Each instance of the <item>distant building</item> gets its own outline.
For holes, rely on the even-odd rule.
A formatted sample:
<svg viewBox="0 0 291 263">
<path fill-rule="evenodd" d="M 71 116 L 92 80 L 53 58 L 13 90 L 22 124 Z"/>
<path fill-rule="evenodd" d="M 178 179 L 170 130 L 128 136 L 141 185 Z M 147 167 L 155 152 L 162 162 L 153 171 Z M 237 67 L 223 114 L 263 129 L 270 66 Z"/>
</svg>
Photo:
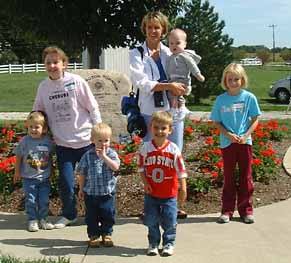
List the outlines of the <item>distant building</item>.
<svg viewBox="0 0 291 263">
<path fill-rule="evenodd" d="M 245 65 L 262 65 L 262 61 L 261 59 L 257 57 L 252 57 L 254 58 L 245 58 L 240 60 L 240 64 Z"/>
<path fill-rule="evenodd" d="M 121 48 L 111 48 L 103 49 L 100 58 L 100 69 L 102 69 L 116 71 L 123 73 L 129 77 L 130 76 L 129 69 L 129 49 L 127 48 L 123 48 L 119 47 Z M 89 67 L 89 59 L 87 50 L 85 50 L 82 54 L 82 61 L 84 69 Z"/>
</svg>

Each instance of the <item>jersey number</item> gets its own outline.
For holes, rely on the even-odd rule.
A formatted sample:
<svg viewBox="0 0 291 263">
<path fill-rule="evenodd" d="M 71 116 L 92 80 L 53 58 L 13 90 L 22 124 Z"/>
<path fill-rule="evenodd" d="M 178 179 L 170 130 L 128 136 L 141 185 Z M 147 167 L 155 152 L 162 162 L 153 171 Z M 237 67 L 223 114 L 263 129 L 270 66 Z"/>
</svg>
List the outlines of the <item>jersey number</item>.
<svg viewBox="0 0 291 263">
<path fill-rule="evenodd" d="M 154 170 L 153 168 L 152 175 L 152 179 L 155 183 L 159 183 L 163 182 L 164 178 L 164 172 L 163 170 L 159 168 L 155 168 Z"/>
</svg>

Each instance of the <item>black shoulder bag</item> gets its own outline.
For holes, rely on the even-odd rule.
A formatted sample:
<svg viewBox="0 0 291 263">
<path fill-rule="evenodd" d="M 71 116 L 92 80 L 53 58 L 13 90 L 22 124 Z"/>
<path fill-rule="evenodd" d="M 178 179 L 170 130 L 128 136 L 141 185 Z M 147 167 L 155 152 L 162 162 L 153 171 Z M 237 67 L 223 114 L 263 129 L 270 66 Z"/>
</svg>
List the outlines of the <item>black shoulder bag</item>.
<svg viewBox="0 0 291 263">
<path fill-rule="evenodd" d="M 139 89 L 137 89 L 136 95 L 135 93 L 132 85 L 131 93 L 130 91 L 129 96 L 123 96 L 122 100 L 121 101 L 121 110 L 122 114 L 127 116 L 127 130 L 130 134 L 134 134 L 142 138 L 146 136 L 147 131 L 147 127 L 144 119 L 140 112 L 139 106 L 138 105 L 139 93 Z M 138 46 L 137 49 L 140 53 L 142 61 L 143 59 L 143 51 L 144 51 L 142 46 Z"/>
</svg>

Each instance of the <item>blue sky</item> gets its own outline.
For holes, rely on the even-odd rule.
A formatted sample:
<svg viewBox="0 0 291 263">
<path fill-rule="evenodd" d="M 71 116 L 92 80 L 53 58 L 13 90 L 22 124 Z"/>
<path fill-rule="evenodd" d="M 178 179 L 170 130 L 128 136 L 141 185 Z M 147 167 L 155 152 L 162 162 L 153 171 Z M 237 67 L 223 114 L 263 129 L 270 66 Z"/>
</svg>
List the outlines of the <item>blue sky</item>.
<svg viewBox="0 0 291 263">
<path fill-rule="evenodd" d="M 220 20 L 224 20 L 226 25 L 223 32 L 226 33 L 235 40 L 233 46 L 248 45 L 264 45 L 270 48 L 273 48 L 273 28 L 268 26 L 273 24 L 276 25 L 275 29 L 275 47 L 286 47 L 291 48 L 291 0 L 209 0 L 210 5 L 214 6 L 214 11 L 218 13 Z"/>
</svg>

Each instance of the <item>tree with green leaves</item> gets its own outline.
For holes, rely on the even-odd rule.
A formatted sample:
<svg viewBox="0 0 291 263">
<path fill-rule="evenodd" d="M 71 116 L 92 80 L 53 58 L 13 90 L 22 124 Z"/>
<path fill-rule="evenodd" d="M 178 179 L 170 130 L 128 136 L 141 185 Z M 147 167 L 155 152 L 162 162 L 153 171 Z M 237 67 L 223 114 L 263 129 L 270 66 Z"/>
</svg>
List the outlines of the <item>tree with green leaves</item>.
<svg viewBox="0 0 291 263">
<path fill-rule="evenodd" d="M 232 56 L 231 47 L 233 40 L 227 35 L 222 32 L 225 25 L 224 21 L 219 21 L 219 15 L 214 11 L 214 7 L 210 5 L 208 1 L 195 0 L 191 0 L 187 5 L 185 9 L 185 13 L 183 17 L 179 17 L 176 21 L 176 27 L 182 28 L 187 34 L 187 48 L 195 50 L 202 58 L 199 67 L 202 73 L 207 78 L 204 83 L 198 83 L 194 78 L 192 82 L 192 92 L 193 98 L 190 97 L 195 104 L 199 103 L 201 98 L 205 98 L 212 94 L 218 94 L 221 90 L 219 85 L 224 67 L 232 61 Z"/>
<path fill-rule="evenodd" d="M 280 55 L 285 62 L 291 62 L 291 49 L 285 48 L 280 52 Z"/>
<path fill-rule="evenodd" d="M 247 52 L 244 50 L 240 48 L 234 48 L 233 46 L 232 50 L 233 58 L 235 61 L 240 61 L 242 59 L 247 57 Z"/>
<path fill-rule="evenodd" d="M 46 40 L 42 39 L 35 34 L 33 30 L 29 30 L 26 26 L 26 22 L 29 18 L 22 16 L 18 16 L 13 13 L 14 11 L 12 6 L 10 4 L 12 3 L 2 0 L 0 0 L 0 7 L 1 5 L 0 14 L 0 53 L 2 57 L 1 62 L 6 60 L 15 62 L 26 63 L 39 62 L 41 57 L 40 55 L 42 50 L 47 44 Z"/>
<path fill-rule="evenodd" d="M 256 51 L 256 53 L 257 57 L 261 59 L 262 61 L 263 66 L 269 59 L 271 55 L 270 51 L 269 50 L 264 48 L 265 49 L 260 49 Z"/>
<path fill-rule="evenodd" d="M 135 43 L 143 38 L 140 29 L 141 19 L 149 10 L 160 10 L 171 17 L 175 17 L 187 0 L 146 0 L 142 1 L 138 0 L 76 0 L 72 1 L 60 0 L 32 0 L 28 1 L 22 0 L 10 0 L 5 2 L 5 8 L 11 16 L 20 18 L 21 22 L 17 24 L 28 31 L 32 32 L 41 38 L 47 39 L 49 43 L 58 45 L 68 53 L 74 50 L 82 52 L 87 47 L 90 57 L 90 67 L 94 68 L 99 66 L 99 57 L 103 49 L 109 47 L 124 47 Z"/>
</svg>

